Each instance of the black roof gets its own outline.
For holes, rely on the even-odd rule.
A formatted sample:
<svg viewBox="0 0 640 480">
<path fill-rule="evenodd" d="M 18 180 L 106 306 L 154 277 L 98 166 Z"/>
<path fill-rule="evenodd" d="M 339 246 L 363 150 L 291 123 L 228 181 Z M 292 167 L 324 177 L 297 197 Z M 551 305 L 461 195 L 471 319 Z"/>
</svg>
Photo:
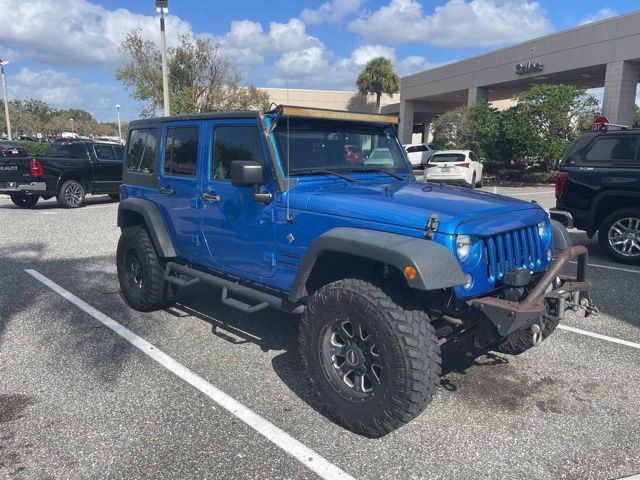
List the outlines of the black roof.
<svg viewBox="0 0 640 480">
<path fill-rule="evenodd" d="M 130 122 L 129 127 L 142 124 L 159 123 L 169 121 L 181 121 L 200 120 L 223 119 L 252 119 L 257 118 L 261 112 L 255 111 L 234 111 L 232 112 L 224 112 L 208 113 L 194 114 L 176 115 L 157 117 L 152 117 L 135 120 Z"/>
</svg>

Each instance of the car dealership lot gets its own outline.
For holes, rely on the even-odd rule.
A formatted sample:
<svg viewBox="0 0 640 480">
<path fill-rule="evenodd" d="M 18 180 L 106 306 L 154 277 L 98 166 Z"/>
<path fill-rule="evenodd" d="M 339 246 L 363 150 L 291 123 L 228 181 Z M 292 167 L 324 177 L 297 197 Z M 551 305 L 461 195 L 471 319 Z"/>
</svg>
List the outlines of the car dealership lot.
<svg viewBox="0 0 640 480">
<path fill-rule="evenodd" d="M 614 264 L 600 253 L 596 242 L 576 232 L 573 239 L 589 246 L 594 299 L 602 314 L 584 319 L 581 313 L 571 314 L 563 325 L 629 342 L 625 345 L 562 329 L 539 347 L 518 357 L 484 356 L 469 365 L 451 365 L 434 401 L 416 421 L 379 440 L 364 439 L 335 425 L 320 414 L 300 368 L 297 347 L 297 319 L 272 310 L 247 316 L 221 304 L 216 293 L 203 286 L 181 293 L 177 307 L 145 315 L 130 309 L 119 296 L 114 257 L 119 231 L 115 225 L 117 205 L 106 197 L 89 198 L 86 208 L 62 211 L 53 201 L 40 202 L 34 210 L 17 210 L 6 197 L 0 197 L 0 456 L 0 474 L 17 478 L 316 478 L 313 462 L 327 461 L 326 478 L 339 478 L 343 473 L 356 478 L 427 478 L 612 479 L 640 473 L 640 419 L 636 411 L 640 400 L 640 349 L 632 345 L 640 343 L 640 268 Z M 227 411 L 218 402 L 190 385 L 74 304 L 26 272 L 32 269 L 139 336 L 176 361 L 313 451 L 303 463 L 290 456 L 286 437 L 268 439 L 245 423 L 246 418 Z M 537 201 L 546 208 L 553 205 L 553 188 L 500 188 L 499 192 Z"/>
</svg>

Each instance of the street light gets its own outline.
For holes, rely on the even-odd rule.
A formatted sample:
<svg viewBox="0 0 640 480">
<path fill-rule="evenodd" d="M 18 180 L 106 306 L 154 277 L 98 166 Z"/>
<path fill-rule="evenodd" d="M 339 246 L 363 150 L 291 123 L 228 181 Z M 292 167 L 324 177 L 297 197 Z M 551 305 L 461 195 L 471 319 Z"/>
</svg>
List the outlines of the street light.
<svg viewBox="0 0 640 480">
<path fill-rule="evenodd" d="M 166 42 L 165 27 L 164 14 L 168 14 L 168 0 L 155 0 L 156 12 L 160 14 L 160 24 L 161 46 L 162 66 L 163 88 L 163 94 L 164 112 L 166 116 L 170 115 L 169 91 L 168 76 Z"/>
<path fill-rule="evenodd" d="M 72 133 L 75 133 L 74 124 L 74 119 L 72 118 L 70 118 L 71 126 Z"/>
<path fill-rule="evenodd" d="M 8 101 L 7 85 L 6 84 L 4 66 L 10 62 L 0 59 L 0 70 L 2 78 L 4 97 L 5 115 L 7 132 L 8 136 L 8 140 L 12 141 L 12 137 L 10 121 Z"/>
<path fill-rule="evenodd" d="M 120 119 L 120 105 L 118 104 L 115 105 L 117 112 L 117 118 L 119 137 L 121 141 L 122 139 L 121 121 Z"/>
</svg>

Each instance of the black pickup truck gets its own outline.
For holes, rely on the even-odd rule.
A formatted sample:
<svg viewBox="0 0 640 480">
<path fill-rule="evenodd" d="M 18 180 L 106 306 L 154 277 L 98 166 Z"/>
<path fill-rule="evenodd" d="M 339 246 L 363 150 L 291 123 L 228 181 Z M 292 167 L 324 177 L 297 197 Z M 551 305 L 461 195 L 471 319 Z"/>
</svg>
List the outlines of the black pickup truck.
<svg viewBox="0 0 640 480">
<path fill-rule="evenodd" d="M 595 133 L 587 133 L 575 142 L 563 160 L 556 178 L 556 208 L 550 210 L 551 217 L 561 222 L 566 226 L 584 230 L 591 239 L 597 232 L 601 249 L 617 262 L 640 265 L 640 129 L 618 129 L 613 125 Z"/>
<path fill-rule="evenodd" d="M 119 189 L 122 182 L 122 164 L 124 153 L 124 147 L 114 144 L 89 141 L 63 141 L 50 143 L 45 157 L 15 156 L 0 157 L 0 194 L 8 194 L 15 205 L 22 208 L 32 208 L 40 198 L 47 199 L 56 197 L 59 205 L 66 208 L 77 208 L 83 205 L 86 194 L 106 194 L 115 199 L 119 198 Z"/>
</svg>

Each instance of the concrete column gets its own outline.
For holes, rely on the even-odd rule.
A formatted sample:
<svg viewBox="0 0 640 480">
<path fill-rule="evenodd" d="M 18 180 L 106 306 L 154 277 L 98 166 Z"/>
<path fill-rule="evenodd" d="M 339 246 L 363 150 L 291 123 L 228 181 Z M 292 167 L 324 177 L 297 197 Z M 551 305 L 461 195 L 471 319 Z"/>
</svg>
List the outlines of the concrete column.
<svg viewBox="0 0 640 480">
<path fill-rule="evenodd" d="M 480 101 L 488 101 L 489 96 L 489 92 L 487 88 L 481 87 L 473 87 L 468 89 L 468 99 L 467 103 L 469 107 Z"/>
<path fill-rule="evenodd" d="M 606 115 L 611 123 L 632 126 L 635 111 L 636 93 L 640 72 L 640 63 L 626 61 L 607 63 L 603 101 L 603 114 Z"/>
<path fill-rule="evenodd" d="M 425 143 L 429 143 L 429 139 L 430 129 L 432 119 L 429 116 L 425 121 L 422 134 L 422 142 Z"/>
<path fill-rule="evenodd" d="M 414 108 L 415 106 L 413 101 L 401 100 L 400 105 L 400 140 L 402 144 L 408 144 L 412 142 L 413 127 L 414 117 Z"/>
</svg>

